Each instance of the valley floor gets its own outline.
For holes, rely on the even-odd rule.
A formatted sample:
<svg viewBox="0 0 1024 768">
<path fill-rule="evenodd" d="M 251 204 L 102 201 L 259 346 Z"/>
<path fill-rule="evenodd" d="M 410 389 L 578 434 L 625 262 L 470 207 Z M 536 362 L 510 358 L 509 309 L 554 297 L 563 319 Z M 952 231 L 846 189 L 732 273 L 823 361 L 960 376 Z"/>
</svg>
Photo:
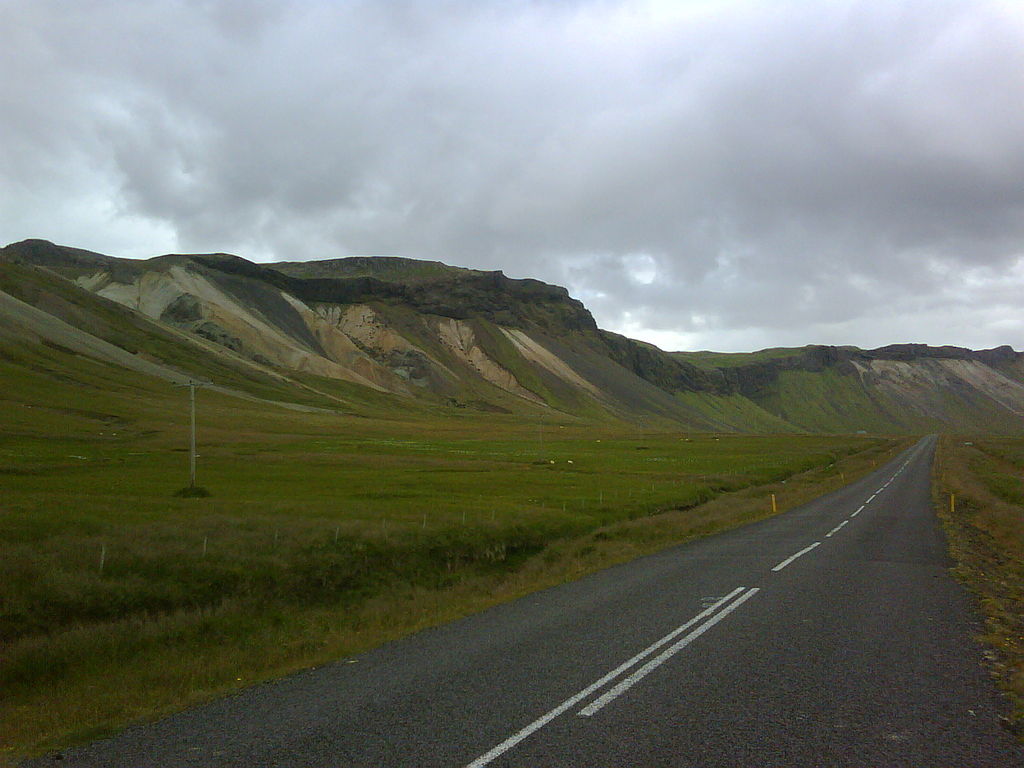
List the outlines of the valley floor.
<svg viewBox="0 0 1024 768">
<path fill-rule="evenodd" d="M 212 493 L 209 498 L 173 498 L 188 476 L 186 392 L 139 376 L 93 386 L 86 374 L 73 408 L 62 389 L 21 368 L 11 369 L 0 415 L 0 584 L 2 663 L 0 667 L 0 744 L 8 757 L 72 744 L 300 668 L 322 663 L 616 562 L 771 514 L 773 493 L 780 511 L 868 471 L 905 441 L 859 436 L 716 436 L 506 415 L 387 419 L 289 411 L 212 392 L 200 392 L 200 483 Z"/>
<path fill-rule="evenodd" d="M 827 765 L 1024 766 L 1024 747 L 1000 726 L 998 694 L 981 665 L 977 618 L 968 592 L 951 577 L 946 541 L 931 504 L 931 469 L 936 440 L 932 435 L 899 452 L 875 451 L 875 460 L 861 455 L 856 479 L 774 517 L 663 550 L 335 662 L 263 684 L 83 747 L 27 763 L 32 766 L 209 768 L 245 765 L 310 766 L 506 766 L 640 765 L 644 766 Z M 743 493 L 764 510 L 764 487 L 747 489 L 694 509 L 648 516 L 561 542 L 586 562 L 585 549 L 650 533 L 650 526 L 674 517 L 678 525 L 719 521 Z M 813 473 L 824 483 L 793 475 L 784 485 L 825 490 L 829 471 L 849 472 L 849 459 Z M 445 589 L 432 591 L 443 602 Z"/>
</svg>

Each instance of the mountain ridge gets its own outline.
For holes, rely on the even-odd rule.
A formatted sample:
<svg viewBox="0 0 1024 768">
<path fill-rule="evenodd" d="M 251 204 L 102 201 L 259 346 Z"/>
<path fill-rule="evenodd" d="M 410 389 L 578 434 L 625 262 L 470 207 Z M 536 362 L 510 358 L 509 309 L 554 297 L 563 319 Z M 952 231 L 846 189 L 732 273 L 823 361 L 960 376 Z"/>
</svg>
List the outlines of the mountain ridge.
<svg viewBox="0 0 1024 768">
<path fill-rule="evenodd" d="M 987 350 L 894 343 L 874 350 L 820 345 L 746 353 L 670 352 L 599 328 L 589 310 L 563 287 L 486 271 L 397 257 L 367 257 L 258 264 L 228 253 L 167 254 L 146 260 L 128 260 L 35 239 L 0 248 L 0 261 L 14 269 L 44 270 L 68 280 L 66 303 L 75 303 L 75 289 L 110 300 L 207 346 L 248 362 L 263 375 L 285 381 L 309 376 L 345 382 L 397 397 L 450 405 L 515 411 L 540 407 L 575 416 L 667 420 L 691 429 L 749 431 L 875 431 L 906 432 L 963 429 L 1024 432 L 1024 356 L 1006 345 Z"/>
</svg>

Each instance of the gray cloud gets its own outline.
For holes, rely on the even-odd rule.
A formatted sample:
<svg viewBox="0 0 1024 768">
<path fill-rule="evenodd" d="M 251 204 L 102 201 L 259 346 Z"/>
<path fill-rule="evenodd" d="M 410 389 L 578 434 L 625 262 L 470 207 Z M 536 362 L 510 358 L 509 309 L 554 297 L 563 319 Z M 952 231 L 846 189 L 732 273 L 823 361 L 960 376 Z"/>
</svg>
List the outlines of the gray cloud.
<svg viewBox="0 0 1024 768">
<path fill-rule="evenodd" d="M 0 241 L 39 236 L 119 255 L 142 256 L 173 250 L 229 250 L 254 259 L 301 259 L 377 253 L 436 259 L 563 283 L 588 303 L 602 325 L 670 346 L 734 349 L 821 342 L 875 345 L 899 341 L 1024 346 L 1024 39 L 1024 11 L 1001 2 L 690 2 L 363 2 L 293 1 L 61 2 L 6 0 L 0 14 Z"/>
</svg>

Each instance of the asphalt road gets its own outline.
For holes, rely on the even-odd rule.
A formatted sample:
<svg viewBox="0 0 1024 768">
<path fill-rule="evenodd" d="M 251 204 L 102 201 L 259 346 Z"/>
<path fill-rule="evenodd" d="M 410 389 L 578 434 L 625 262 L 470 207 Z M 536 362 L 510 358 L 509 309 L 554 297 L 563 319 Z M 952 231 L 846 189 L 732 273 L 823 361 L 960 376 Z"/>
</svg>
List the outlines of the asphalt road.
<svg viewBox="0 0 1024 768">
<path fill-rule="evenodd" d="M 999 700 L 981 664 L 982 650 L 972 639 L 980 629 L 967 594 L 950 576 L 944 541 L 929 505 L 929 472 L 935 440 L 927 438 L 865 479 L 784 515 L 635 561 L 328 666 L 266 684 L 63 755 L 58 764 L 70 766 L 544 766 L 1024 766 L 1024 750 L 998 723 Z"/>
</svg>

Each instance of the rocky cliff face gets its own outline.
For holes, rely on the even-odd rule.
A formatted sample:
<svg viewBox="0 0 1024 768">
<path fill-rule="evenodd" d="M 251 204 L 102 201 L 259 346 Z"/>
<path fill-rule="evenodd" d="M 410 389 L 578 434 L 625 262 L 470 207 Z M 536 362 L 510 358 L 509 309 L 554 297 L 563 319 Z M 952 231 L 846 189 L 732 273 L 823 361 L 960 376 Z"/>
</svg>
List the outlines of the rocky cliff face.
<svg viewBox="0 0 1024 768">
<path fill-rule="evenodd" d="M 1014 370 L 1024 359 L 1024 355 L 1008 345 L 979 351 L 953 346 L 932 347 L 925 344 L 894 344 L 875 349 L 813 345 L 778 353 L 767 359 L 759 359 L 757 352 L 750 353 L 750 362 L 737 361 L 742 355 L 734 355 L 729 365 L 720 367 L 706 363 L 701 370 L 704 378 L 696 378 L 685 384 L 682 389 L 712 389 L 720 393 L 737 393 L 747 397 L 757 397 L 763 395 L 777 385 L 783 372 L 821 373 L 831 370 L 843 375 L 851 375 L 878 367 L 872 365 L 874 361 L 887 360 L 909 362 L 921 362 L 925 360 L 958 360 L 975 362 L 996 370 Z M 677 361 L 685 363 L 690 357 L 689 353 L 679 352 L 671 354 Z"/>
<path fill-rule="evenodd" d="M 684 360 L 679 359 L 657 348 L 611 332 L 601 331 L 599 335 L 607 349 L 610 358 L 643 379 L 669 392 L 690 391 L 706 391 L 725 394 L 736 387 L 717 371 L 706 371 Z"/>
<path fill-rule="evenodd" d="M 191 257 L 201 264 L 226 273 L 242 275 L 269 283 L 308 303 L 347 304 L 378 302 L 401 304 L 423 313 L 463 320 L 478 316 L 499 325 L 514 327 L 535 326 L 555 331 L 596 330 L 597 326 L 590 312 L 564 288 L 529 279 L 510 279 L 500 271 L 486 272 L 448 267 L 437 263 L 434 273 L 427 275 L 399 266 L 412 260 L 397 259 L 400 265 L 387 265 L 392 257 L 353 257 L 355 264 L 350 266 L 347 259 L 333 260 L 335 277 L 323 263 L 315 270 L 298 263 L 256 265 L 239 258 L 218 255 Z M 378 261 L 386 263 L 376 270 L 370 266 Z"/>
</svg>

